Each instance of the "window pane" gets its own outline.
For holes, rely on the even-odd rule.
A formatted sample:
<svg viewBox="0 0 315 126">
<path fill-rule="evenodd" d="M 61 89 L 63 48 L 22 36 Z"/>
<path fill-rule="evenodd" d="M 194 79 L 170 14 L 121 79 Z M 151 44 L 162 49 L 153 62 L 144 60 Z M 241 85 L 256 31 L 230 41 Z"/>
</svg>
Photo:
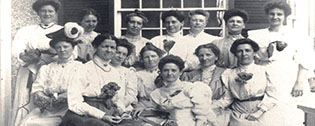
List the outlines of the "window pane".
<svg viewBox="0 0 315 126">
<path fill-rule="evenodd" d="M 163 0 L 163 8 L 180 8 L 181 6 L 181 0 Z"/>
<path fill-rule="evenodd" d="M 217 12 L 215 11 L 210 11 L 210 18 L 209 16 L 207 27 L 219 27 L 219 23 L 217 17 Z"/>
<path fill-rule="evenodd" d="M 156 36 L 159 36 L 160 35 L 160 31 L 158 30 L 142 30 L 142 36 L 150 40 L 151 39 Z"/>
<path fill-rule="evenodd" d="M 160 8 L 160 0 L 142 0 L 142 7 L 145 8 Z"/>
<path fill-rule="evenodd" d="M 205 7 L 216 7 L 217 0 L 204 0 L 204 3 Z"/>
<path fill-rule="evenodd" d="M 205 32 L 211 34 L 211 35 L 220 36 L 222 30 L 216 29 L 213 29 L 209 30 L 205 30 Z"/>
<path fill-rule="evenodd" d="M 184 6 L 185 8 L 194 7 L 201 7 L 201 0 L 184 0 Z"/>
<path fill-rule="evenodd" d="M 139 0 L 121 0 L 122 8 L 139 8 Z"/>
</svg>

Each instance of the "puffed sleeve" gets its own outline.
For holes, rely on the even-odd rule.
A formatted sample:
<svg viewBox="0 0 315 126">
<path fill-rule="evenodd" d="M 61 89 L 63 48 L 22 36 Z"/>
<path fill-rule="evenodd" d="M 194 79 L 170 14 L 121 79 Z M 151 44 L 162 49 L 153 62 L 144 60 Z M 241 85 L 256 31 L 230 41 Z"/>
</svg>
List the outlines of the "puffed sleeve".
<svg viewBox="0 0 315 126">
<path fill-rule="evenodd" d="M 24 27 L 18 30 L 12 42 L 12 49 L 13 49 L 12 53 L 13 57 L 16 57 L 19 61 L 19 62 L 23 63 L 23 61 L 19 58 L 19 54 L 23 52 L 24 52 L 24 51 L 27 47 L 27 42 L 29 41 L 28 38 L 28 33 L 30 32 L 29 27 L 30 26 L 25 26 L 27 27 Z"/>
<path fill-rule="evenodd" d="M 294 42 L 301 41 L 301 43 L 295 44 L 296 49 L 296 53 L 294 57 L 295 61 L 301 65 L 306 69 L 310 70 L 314 70 L 315 59 L 315 55 L 313 47 L 314 47 L 312 38 L 307 36 L 303 36 L 305 37 L 299 37 L 299 39 L 303 38 L 303 41 L 299 40 L 297 40 Z"/>
<path fill-rule="evenodd" d="M 135 71 L 131 69 L 127 69 L 128 71 L 127 70 L 126 81 L 126 88 L 125 101 L 124 101 L 126 106 L 128 106 L 132 103 L 136 103 L 137 101 L 137 77 Z"/>
<path fill-rule="evenodd" d="M 228 84 L 229 82 L 231 70 L 229 69 L 225 71 L 224 71 L 221 77 L 221 80 L 224 85 L 226 90 L 225 91 L 224 95 L 219 99 L 217 100 L 213 100 L 212 105 L 213 108 L 224 108 L 230 105 L 234 100 L 234 99 L 230 90 L 229 89 L 229 84 Z"/>
<path fill-rule="evenodd" d="M 89 72 L 82 67 L 86 67 L 86 65 L 84 65 L 80 67 L 83 68 L 79 71 L 75 73 L 73 82 L 69 85 L 67 94 L 68 100 L 68 105 L 69 109 L 79 115 L 88 115 L 99 119 L 103 119 L 102 118 L 105 113 L 105 112 L 102 111 L 92 106 L 91 106 L 85 102 L 84 103 L 83 92 L 86 87 L 90 85 L 90 83 L 88 80 Z M 87 67 L 86 69 L 88 69 Z"/>
<path fill-rule="evenodd" d="M 212 98 L 212 92 L 210 87 L 204 83 L 200 82 L 196 82 L 191 85 L 189 85 L 189 88 L 184 91 L 187 93 L 191 100 L 190 101 L 194 104 L 192 110 L 192 111 L 194 114 L 197 121 L 206 122 L 210 121 L 211 122 L 215 122 L 216 115 L 215 114 L 212 110 L 213 109 L 209 109 L 209 106 L 211 106 Z"/>
<path fill-rule="evenodd" d="M 44 91 L 45 87 L 45 82 L 47 79 L 48 77 L 49 79 L 48 75 L 49 69 L 49 65 L 43 65 L 40 69 L 38 75 L 37 73 L 36 79 L 32 85 L 32 93 L 34 93 L 40 91 Z"/>
<path fill-rule="evenodd" d="M 277 103 L 278 100 L 277 99 L 276 87 L 274 85 L 270 80 L 270 77 L 267 71 L 266 72 L 267 85 L 266 87 L 264 97 L 261 103 L 259 105 L 258 103 L 258 108 L 259 108 L 264 111 L 268 111 L 274 107 Z"/>
</svg>

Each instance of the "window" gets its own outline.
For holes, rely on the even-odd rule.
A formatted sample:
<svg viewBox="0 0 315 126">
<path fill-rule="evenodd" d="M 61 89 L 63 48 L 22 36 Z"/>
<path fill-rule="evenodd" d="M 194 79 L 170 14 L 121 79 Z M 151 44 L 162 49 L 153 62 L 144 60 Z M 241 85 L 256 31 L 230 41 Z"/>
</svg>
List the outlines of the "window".
<svg viewBox="0 0 315 126">
<path fill-rule="evenodd" d="M 119 1 L 115 1 L 114 14 L 114 21 L 115 29 L 114 33 L 117 37 L 123 35 L 126 31 L 126 23 L 124 17 L 128 14 L 132 12 L 137 8 L 141 11 L 148 17 L 149 21 L 148 23 L 144 25 L 142 32 L 142 36 L 146 37 L 146 38 L 150 39 L 155 36 L 164 34 L 166 32 L 161 19 L 160 18 L 162 12 L 168 11 L 172 9 L 176 9 L 183 12 L 186 16 L 190 10 L 201 9 L 209 11 L 210 16 L 206 29 L 205 27 L 205 32 L 215 35 L 218 35 L 225 32 L 221 32 L 225 29 L 224 23 L 217 17 L 223 17 L 223 13 L 227 8 L 227 4 L 226 0 L 123 0 Z M 189 26 L 186 20 L 185 25 L 183 29 L 183 33 L 186 34 L 189 32 Z"/>
</svg>

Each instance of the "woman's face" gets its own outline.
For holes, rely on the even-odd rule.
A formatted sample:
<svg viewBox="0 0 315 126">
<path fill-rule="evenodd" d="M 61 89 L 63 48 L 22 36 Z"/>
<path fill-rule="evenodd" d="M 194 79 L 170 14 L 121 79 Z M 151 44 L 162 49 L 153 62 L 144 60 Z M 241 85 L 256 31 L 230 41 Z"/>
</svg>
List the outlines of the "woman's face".
<svg viewBox="0 0 315 126">
<path fill-rule="evenodd" d="M 124 62 L 127 57 L 128 53 L 128 49 L 126 47 L 122 46 L 118 46 L 115 54 L 112 60 L 114 62 L 120 65 Z"/>
<path fill-rule="evenodd" d="M 238 59 L 238 60 L 241 65 L 247 65 L 251 64 L 254 60 L 254 57 L 256 53 L 254 51 L 251 45 L 247 44 L 240 44 L 237 48 L 236 52 L 236 56 Z"/>
<path fill-rule="evenodd" d="M 81 26 L 83 27 L 85 32 L 90 32 L 94 31 L 98 23 L 97 17 L 94 15 L 85 15 L 82 20 L 81 22 Z"/>
<path fill-rule="evenodd" d="M 284 21 L 286 17 L 285 16 L 284 10 L 278 8 L 274 8 L 274 9 L 269 10 L 268 15 L 267 13 L 268 20 L 270 24 L 271 27 L 275 27 L 283 25 Z"/>
<path fill-rule="evenodd" d="M 240 34 L 242 30 L 243 29 L 245 28 L 245 24 L 242 17 L 238 16 L 234 16 L 230 18 L 229 18 L 227 22 L 226 23 L 227 28 L 229 33 L 232 34 Z"/>
<path fill-rule="evenodd" d="M 136 16 L 132 16 L 131 18 L 130 16 L 130 19 L 127 24 L 127 32 L 130 34 L 135 36 L 140 34 L 140 32 L 143 26 L 143 19 L 140 17 Z"/>
<path fill-rule="evenodd" d="M 144 65 L 146 69 L 155 68 L 157 67 L 159 62 L 160 58 L 156 52 L 151 50 L 148 50 L 144 52 L 143 55 L 143 59 Z"/>
<path fill-rule="evenodd" d="M 59 59 L 64 60 L 65 60 L 71 57 L 74 49 L 71 43 L 65 42 L 66 41 L 62 41 L 57 43 L 56 42 L 55 46 L 54 46 L 57 53 Z"/>
<path fill-rule="evenodd" d="M 164 24 L 165 22 L 166 29 L 168 33 L 175 33 L 179 32 L 182 28 L 184 24 L 184 22 L 180 22 L 177 18 L 173 16 L 170 16 L 166 18 Z"/>
<path fill-rule="evenodd" d="M 108 61 L 112 58 L 116 51 L 116 42 L 113 40 L 105 39 L 96 49 L 96 55 L 100 57 L 102 59 L 106 61 Z"/>
<path fill-rule="evenodd" d="M 38 14 L 40 18 L 41 22 L 42 23 L 46 25 L 48 25 L 50 23 L 54 22 L 57 16 L 57 13 L 55 9 L 52 5 L 46 5 L 42 6 L 38 11 Z"/>
<path fill-rule="evenodd" d="M 166 63 L 163 67 L 161 71 L 161 75 L 163 80 L 164 81 L 168 83 L 170 83 L 174 82 L 178 80 L 181 74 L 181 72 L 179 68 L 176 64 L 172 63 Z"/>
<path fill-rule="evenodd" d="M 200 65 L 204 67 L 208 67 L 214 65 L 216 60 L 219 58 L 213 53 L 211 49 L 207 48 L 201 48 L 199 51 L 197 56 L 200 62 Z"/>
<path fill-rule="evenodd" d="M 191 31 L 198 32 L 203 31 L 207 24 L 207 20 L 205 16 L 198 14 L 196 14 L 190 17 L 190 25 Z"/>
</svg>

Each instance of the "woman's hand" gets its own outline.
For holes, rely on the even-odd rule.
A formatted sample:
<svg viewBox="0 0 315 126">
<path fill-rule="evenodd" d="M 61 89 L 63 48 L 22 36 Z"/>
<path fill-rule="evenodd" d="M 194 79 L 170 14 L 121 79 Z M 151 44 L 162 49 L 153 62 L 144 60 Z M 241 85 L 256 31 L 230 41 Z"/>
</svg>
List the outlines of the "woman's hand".
<svg viewBox="0 0 315 126">
<path fill-rule="evenodd" d="M 139 117 L 145 108 L 143 107 L 138 107 L 136 108 L 132 111 L 131 116 L 136 119 Z"/>
<path fill-rule="evenodd" d="M 250 114 L 245 118 L 250 121 L 255 121 L 259 119 L 262 115 L 264 112 L 260 110 L 259 110 L 255 112 Z"/>
<path fill-rule="evenodd" d="M 123 120 L 118 116 L 113 117 L 115 116 L 105 115 L 102 117 L 102 120 L 107 121 L 111 123 L 113 123 L 117 124 L 121 122 Z"/>
<path fill-rule="evenodd" d="M 301 82 L 296 81 L 296 82 L 293 88 L 292 87 L 291 95 L 294 97 L 298 97 L 303 95 L 303 83 Z"/>
<path fill-rule="evenodd" d="M 34 104 L 42 110 L 50 106 L 50 105 L 52 101 L 52 99 L 48 96 L 46 95 L 41 91 L 37 92 L 34 94 Z"/>
</svg>

